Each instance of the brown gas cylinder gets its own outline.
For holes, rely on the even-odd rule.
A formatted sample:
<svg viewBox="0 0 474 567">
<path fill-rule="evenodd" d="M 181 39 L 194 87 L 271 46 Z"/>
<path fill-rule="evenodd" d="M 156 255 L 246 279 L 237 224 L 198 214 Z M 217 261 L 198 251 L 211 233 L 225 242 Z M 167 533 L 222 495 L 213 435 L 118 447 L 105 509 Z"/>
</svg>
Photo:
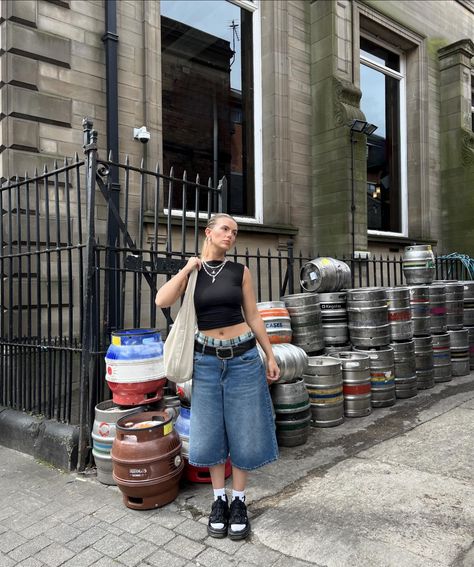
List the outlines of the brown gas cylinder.
<svg viewBox="0 0 474 567">
<path fill-rule="evenodd" d="M 150 509 L 166 505 L 176 498 L 179 488 L 179 482 L 184 465 L 181 455 L 181 442 L 178 434 L 173 428 L 172 421 L 167 412 L 163 411 L 151 411 L 137 413 L 124 417 L 116 422 L 116 435 L 112 447 L 111 455 L 113 466 L 113 479 L 123 494 L 123 500 L 125 505 L 130 508 L 140 510 Z"/>
</svg>

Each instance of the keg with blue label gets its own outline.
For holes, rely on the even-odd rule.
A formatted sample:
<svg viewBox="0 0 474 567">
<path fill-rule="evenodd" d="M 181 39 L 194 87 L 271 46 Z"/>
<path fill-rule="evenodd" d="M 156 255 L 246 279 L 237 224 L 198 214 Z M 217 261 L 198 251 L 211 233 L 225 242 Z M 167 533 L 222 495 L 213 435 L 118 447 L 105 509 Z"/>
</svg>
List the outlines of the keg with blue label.
<svg viewBox="0 0 474 567">
<path fill-rule="evenodd" d="M 110 345 L 107 351 L 105 359 L 106 365 L 106 381 L 113 394 L 114 403 L 125 406 L 133 406 L 155 402 L 163 398 L 163 390 L 166 383 L 163 358 L 163 344 L 160 333 L 155 329 L 126 329 L 113 332 Z"/>
</svg>

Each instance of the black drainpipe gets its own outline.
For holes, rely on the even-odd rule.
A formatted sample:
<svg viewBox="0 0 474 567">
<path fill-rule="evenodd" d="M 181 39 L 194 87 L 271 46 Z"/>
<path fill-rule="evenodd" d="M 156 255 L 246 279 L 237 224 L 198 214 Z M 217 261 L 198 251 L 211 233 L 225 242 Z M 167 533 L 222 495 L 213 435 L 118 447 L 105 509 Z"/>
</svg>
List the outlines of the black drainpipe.
<svg viewBox="0 0 474 567">
<path fill-rule="evenodd" d="M 107 141 L 107 158 L 112 153 L 113 161 L 118 163 L 119 159 L 118 101 L 118 45 L 117 22 L 117 7 L 116 0 L 105 0 L 105 20 L 106 30 L 102 39 L 105 45 L 106 67 L 106 119 Z M 116 210 L 119 211 L 119 197 L 120 193 L 119 172 L 117 166 L 111 166 L 109 177 L 109 204 L 107 234 L 107 242 L 109 249 L 107 266 L 111 269 L 107 270 L 109 276 L 108 295 L 108 320 L 106 320 L 106 330 L 111 331 L 117 328 L 119 321 L 120 308 L 119 304 L 120 296 L 120 277 L 117 268 L 117 253 L 112 249 L 118 246 L 119 231 L 118 220 L 111 212 L 111 204 L 115 205 Z"/>
</svg>

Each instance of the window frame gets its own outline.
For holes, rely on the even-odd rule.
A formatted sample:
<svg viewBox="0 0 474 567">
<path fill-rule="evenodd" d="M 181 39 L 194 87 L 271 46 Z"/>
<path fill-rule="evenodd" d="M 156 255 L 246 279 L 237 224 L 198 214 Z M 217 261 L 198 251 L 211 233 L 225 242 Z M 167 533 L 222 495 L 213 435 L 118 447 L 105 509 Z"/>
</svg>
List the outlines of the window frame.
<svg viewBox="0 0 474 567">
<path fill-rule="evenodd" d="M 254 194 L 255 216 L 248 216 L 234 215 L 235 221 L 251 224 L 263 224 L 263 139 L 262 126 L 263 122 L 262 101 L 262 90 L 261 35 L 261 0 L 224 0 L 252 13 L 253 66 L 253 72 L 254 106 L 253 110 L 254 122 Z M 183 213 L 182 209 L 171 209 L 171 216 L 182 217 Z M 196 218 L 196 212 L 194 211 L 186 211 L 186 218 Z M 207 212 L 198 212 L 198 219 L 207 219 Z M 168 207 L 163 207 L 164 214 L 168 215 Z"/>
<path fill-rule="evenodd" d="M 406 88 L 406 75 L 407 71 L 406 56 L 404 51 L 362 29 L 359 32 L 360 36 L 398 55 L 400 59 L 400 71 L 396 71 L 364 57 L 359 47 L 359 66 L 364 65 L 399 80 L 399 106 L 398 113 L 399 119 L 400 137 L 399 141 L 400 147 L 400 200 L 401 232 L 371 229 L 367 229 L 367 234 L 377 236 L 400 237 L 408 237 L 408 191 L 407 180 L 408 176 L 407 149 L 407 111 Z"/>
<path fill-rule="evenodd" d="M 474 66 L 471 70 L 471 128 L 474 133 Z"/>
</svg>

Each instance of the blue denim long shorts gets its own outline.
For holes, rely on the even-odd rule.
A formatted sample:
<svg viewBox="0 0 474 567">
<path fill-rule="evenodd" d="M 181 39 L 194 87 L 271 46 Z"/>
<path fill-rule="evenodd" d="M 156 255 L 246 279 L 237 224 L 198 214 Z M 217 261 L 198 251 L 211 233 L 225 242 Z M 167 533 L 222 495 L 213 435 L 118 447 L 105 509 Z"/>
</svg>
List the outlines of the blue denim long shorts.
<svg viewBox="0 0 474 567">
<path fill-rule="evenodd" d="M 241 355 L 227 360 L 222 360 L 213 355 L 195 352 L 192 391 L 192 401 L 190 427 L 189 464 L 196 466 L 208 467 L 225 462 L 229 455 L 233 465 L 242 470 L 254 470 L 278 458 L 278 448 L 275 431 L 272 402 L 266 379 L 265 368 L 257 348 L 253 347 Z"/>
</svg>

